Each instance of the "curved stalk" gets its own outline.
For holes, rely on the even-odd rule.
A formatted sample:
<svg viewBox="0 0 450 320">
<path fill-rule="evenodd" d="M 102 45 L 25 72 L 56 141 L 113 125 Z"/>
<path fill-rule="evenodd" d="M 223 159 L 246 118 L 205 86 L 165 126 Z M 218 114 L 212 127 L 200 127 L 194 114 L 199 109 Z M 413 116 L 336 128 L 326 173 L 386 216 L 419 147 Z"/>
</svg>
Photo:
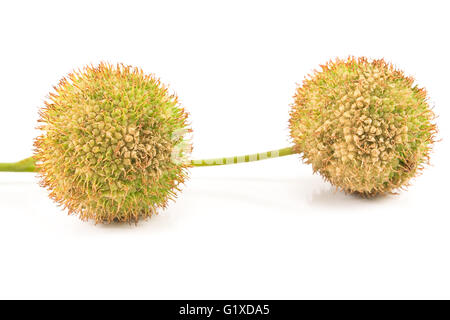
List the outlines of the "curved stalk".
<svg viewBox="0 0 450 320">
<path fill-rule="evenodd" d="M 259 153 L 237 156 L 218 158 L 191 160 L 191 165 L 195 167 L 212 166 L 233 164 L 257 161 L 274 158 L 281 157 L 297 153 L 290 147 L 284 148 L 270 151 Z M 18 162 L 12 163 L 0 163 L 0 171 L 7 172 L 36 172 L 37 170 L 35 165 L 35 161 L 33 157 L 30 157 L 25 159 Z"/>
<path fill-rule="evenodd" d="M 36 170 L 34 157 L 30 157 L 23 160 L 13 163 L 0 163 L 0 171 L 7 172 L 35 172 Z"/>
<path fill-rule="evenodd" d="M 290 147 L 265 152 L 239 156 L 235 156 L 222 158 L 216 158 L 197 160 L 192 160 L 191 162 L 192 166 L 198 166 L 196 167 L 207 166 L 212 166 L 234 164 L 248 162 L 257 161 L 279 157 L 290 155 L 297 153 Z"/>
</svg>

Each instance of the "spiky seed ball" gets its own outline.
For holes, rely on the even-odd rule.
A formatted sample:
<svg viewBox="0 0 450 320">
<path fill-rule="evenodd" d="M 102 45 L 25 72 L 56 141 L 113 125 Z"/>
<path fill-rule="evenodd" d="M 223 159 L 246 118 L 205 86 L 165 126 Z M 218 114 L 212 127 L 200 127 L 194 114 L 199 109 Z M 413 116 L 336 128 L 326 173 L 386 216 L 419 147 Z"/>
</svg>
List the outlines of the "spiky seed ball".
<svg viewBox="0 0 450 320">
<path fill-rule="evenodd" d="M 165 207 L 169 199 L 174 199 L 181 183 L 185 180 L 187 163 L 180 160 L 190 152 L 189 144 L 184 135 L 190 131 L 187 124 L 187 115 L 178 102 L 176 96 L 168 93 L 168 89 L 153 76 L 144 74 L 140 69 L 120 64 L 115 66 L 103 63 L 95 67 L 90 66 L 71 74 L 66 78 L 62 79 L 40 113 L 40 129 L 44 132 L 35 142 L 35 153 L 41 178 L 41 184 L 49 189 L 51 198 L 69 210 L 69 214 L 78 214 L 82 220 L 92 219 L 97 222 L 132 221 L 151 216 L 159 208 Z"/>
<path fill-rule="evenodd" d="M 290 115 L 290 133 L 297 151 L 302 153 L 305 161 L 312 164 L 313 170 L 318 172 L 335 186 L 349 193 L 357 193 L 367 196 L 388 193 L 407 185 L 409 180 L 414 177 L 428 160 L 429 153 L 436 131 L 433 114 L 428 104 L 425 90 L 414 85 L 414 80 L 384 61 L 350 57 L 346 60 L 334 60 L 323 66 L 321 71 L 317 71 L 303 82 L 296 92 Z"/>
</svg>

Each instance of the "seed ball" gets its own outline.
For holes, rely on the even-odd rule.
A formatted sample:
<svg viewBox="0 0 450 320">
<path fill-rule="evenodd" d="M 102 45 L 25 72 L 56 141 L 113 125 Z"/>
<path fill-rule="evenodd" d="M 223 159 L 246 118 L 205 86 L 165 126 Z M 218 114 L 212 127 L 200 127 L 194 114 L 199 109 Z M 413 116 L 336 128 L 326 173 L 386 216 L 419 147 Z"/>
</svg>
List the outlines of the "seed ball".
<svg viewBox="0 0 450 320">
<path fill-rule="evenodd" d="M 312 165 L 314 172 L 318 172 L 333 185 L 348 193 L 355 193 L 366 196 L 389 193 L 407 186 L 411 178 L 415 177 L 427 162 L 436 132 L 436 127 L 433 121 L 435 117 L 428 103 L 426 91 L 414 84 L 414 80 L 384 61 L 350 57 L 346 60 L 337 60 L 329 62 L 304 80 L 303 84 L 297 88 L 291 109 L 289 127 L 295 150 L 302 154 L 304 161 Z"/>
<path fill-rule="evenodd" d="M 181 107 L 175 95 L 169 93 L 167 87 L 152 75 L 146 75 L 140 69 L 120 64 L 116 65 L 101 63 L 96 67 L 88 66 L 67 76 L 61 80 L 40 111 L 39 129 L 43 132 L 35 141 L 35 154 L 42 185 L 49 190 L 51 198 L 68 210 L 69 214 L 76 214 L 83 220 L 91 219 L 97 222 L 128 222 L 152 216 L 160 208 L 165 208 L 169 200 L 173 200 L 187 176 L 186 169 L 189 165 L 186 159 L 192 148 L 185 135 L 191 131 L 187 123 L 187 114 Z"/>
</svg>

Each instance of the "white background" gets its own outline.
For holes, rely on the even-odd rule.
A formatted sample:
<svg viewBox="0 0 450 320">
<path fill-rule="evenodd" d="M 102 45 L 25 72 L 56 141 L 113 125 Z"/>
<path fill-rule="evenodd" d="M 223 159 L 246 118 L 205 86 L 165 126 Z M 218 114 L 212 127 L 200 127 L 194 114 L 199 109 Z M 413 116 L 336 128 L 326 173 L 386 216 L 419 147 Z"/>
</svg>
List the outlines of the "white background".
<svg viewBox="0 0 450 320">
<path fill-rule="evenodd" d="M 190 177 L 177 201 L 159 215 L 137 225 L 94 225 L 69 216 L 48 199 L 46 191 L 38 186 L 36 176 L 28 173 L 0 173 L 0 298 L 200 298 L 307 299 L 322 298 L 450 298 L 449 141 L 449 6 L 448 1 L 249 1 L 129 1 L 5 1 L 0 4 L 0 94 L 0 161 L 15 161 L 31 155 L 38 110 L 51 88 L 67 73 L 88 63 L 121 62 L 141 67 L 145 72 L 156 74 L 175 91 L 188 111 L 194 132 L 194 158 L 237 155 L 288 146 L 288 111 L 296 85 L 309 73 L 329 59 L 351 55 L 386 59 L 416 78 L 419 85 L 426 87 L 438 118 L 441 140 L 432 155 L 432 163 L 407 191 L 398 195 L 366 200 L 336 192 L 296 156 L 232 166 L 192 169 Z"/>
</svg>

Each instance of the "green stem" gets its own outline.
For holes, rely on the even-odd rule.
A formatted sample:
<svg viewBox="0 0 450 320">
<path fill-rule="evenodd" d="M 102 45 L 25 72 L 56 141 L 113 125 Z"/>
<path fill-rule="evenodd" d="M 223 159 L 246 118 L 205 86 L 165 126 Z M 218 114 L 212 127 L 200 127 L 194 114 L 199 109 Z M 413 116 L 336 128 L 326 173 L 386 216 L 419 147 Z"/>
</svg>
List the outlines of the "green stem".
<svg viewBox="0 0 450 320">
<path fill-rule="evenodd" d="M 285 148 L 261 153 L 250 154 L 248 155 L 209 159 L 191 160 L 191 164 L 196 167 L 224 165 L 248 162 L 263 160 L 268 159 L 290 155 L 297 153 L 290 147 Z M 18 162 L 12 163 L 0 163 L 0 171 L 9 172 L 36 172 L 37 170 L 35 165 L 35 161 L 33 157 L 30 157 L 25 159 Z"/>
<path fill-rule="evenodd" d="M 290 155 L 297 153 L 290 147 L 286 147 L 288 148 L 284 148 L 261 153 L 257 153 L 248 155 L 230 157 L 222 158 L 217 158 L 197 160 L 192 160 L 191 163 L 194 166 L 212 166 L 232 164 L 256 161 L 268 159 Z"/>
<path fill-rule="evenodd" d="M 0 171 L 11 172 L 36 172 L 35 161 L 33 157 L 30 157 L 25 159 L 18 162 L 12 163 L 0 163 Z"/>
</svg>

